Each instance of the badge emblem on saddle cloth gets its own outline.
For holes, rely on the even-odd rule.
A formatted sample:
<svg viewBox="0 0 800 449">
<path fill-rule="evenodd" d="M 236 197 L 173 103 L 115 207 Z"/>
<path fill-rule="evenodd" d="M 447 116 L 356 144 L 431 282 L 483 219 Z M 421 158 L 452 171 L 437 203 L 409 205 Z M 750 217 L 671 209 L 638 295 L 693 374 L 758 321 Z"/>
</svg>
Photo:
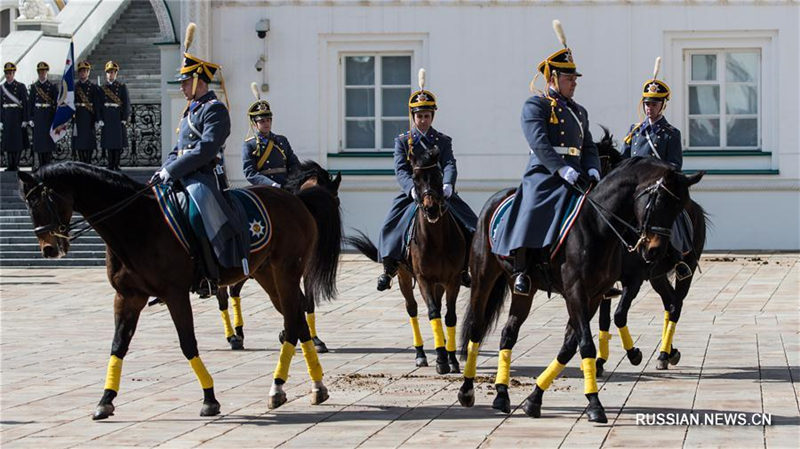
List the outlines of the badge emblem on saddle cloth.
<svg viewBox="0 0 800 449">
<path fill-rule="evenodd" d="M 271 221 L 265 206 L 259 197 L 249 190 L 243 189 L 232 189 L 227 191 L 230 196 L 241 205 L 246 214 L 246 221 L 250 238 L 250 253 L 260 251 L 268 245 L 271 239 Z M 189 252 L 189 241 L 187 237 L 196 231 L 187 228 L 188 222 L 188 217 L 181 217 L 185 214 L 180 205 L 175 205 L 169 194 L 170 187 L 163 185 L 157 185 L 152 188 L 158 201 L 159 207 L 169 228 L 184 248 Z"/>
<path fill-rule="evenodd" d="M 551 258 L 555 256 L 559 250 L 573 226 L 585 202 L 586 195 L 581 195 L 573 194 L 570 198 L 568 205 L 562 217 L 556 242 L 551 252 Z M 495 209 L 491 217 L 489 224 L 489 244 L 492 249 L 495 245 L 498 232 L 501 226 L 506 226 L 508 221 L 503 219 L 509 211 L 516 195 L 516 192 L 502 201 Z"/>
</svg>

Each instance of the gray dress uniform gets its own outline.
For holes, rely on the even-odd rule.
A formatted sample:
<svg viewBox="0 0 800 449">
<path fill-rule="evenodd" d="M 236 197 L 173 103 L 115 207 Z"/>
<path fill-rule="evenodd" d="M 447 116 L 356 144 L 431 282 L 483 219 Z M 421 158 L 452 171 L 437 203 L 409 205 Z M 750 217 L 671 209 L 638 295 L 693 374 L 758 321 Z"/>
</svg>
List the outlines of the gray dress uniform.
<svg viewBox="0 0 800 449">
<path fill-rule="evenodd" d="M 679 171 L 682 167 L 682 155 L 681 132 L 668 123 L 664 116 L 651 125 L 648 119 L 641 123 L 632 125 L 628 135 L 624 141 L 623 157 L 640 156 L 646 157 L 651 156 L 671 164 Z"/>
<path fill-rule="evenodd" d="M 219 101 L 213 91 L 209 92 L 189 105 L 181 120 L 177 144 L 169 154 L 163 166 L 169 174 L 171 179 L 179 179 L 202 216 L 204 230 L 213 248 L 219 264 L 224 267 L 241 267 L 243 258 L 247 257 L 249 250 L 249 237 L 245 226 L 241 218 L 245 215 L 237 203 L 229 204 L 223 196 L 214 170 L 218 166 L 217 155 L 223 150 L 225 142 L 230 133 L 230 119 L 228 110 L 223 103 Z"/>
<path fill-rule="evenodd" d="M 33 149 L 35 153 L 51 153 L 56 150 L 56 145 L 50 135 L 50 130 L 57 107 L 58 95 L 58 89 L 56 85 L 48 80 L 42 82 L 36 81 L 30 85 L 30 101 L 31 119 L 34 123 L 33 132 Z"/>
<path fill-rule="evenodd" d="M 129 120 L 131 109 L 127 86 L 116 80 L 112 83 L 105 83 L 102 88 L 103 97 L 101 111 L 98 118 L 104 122 L 101 134 L 101 147 L 106 150 L 120 150 L 128 146 L 126 130 L 122 122 L 126 122 Z"/>
<path fill-rule="evenodd" d="M 403 240 L 413 217 L 415 208 L 411 192 L 414 187 L 413 178 L 413 171 L 408 160 L 408 133 L 404 133 L 395 139 L 394 161 L 396 178 L 402 191 L 394 200 L 384 222 L 378 242 L 379 256 L 381 260 L 388 258 L 396 260 L 403 260 Z M 443 171 L 443 184 L 452 184 L 455 190 L 457 175 L 456 160 L 453 155 L 451 138 L 431 127 L 425 135 L 420 134 L 415 128 L 412 132 L 413 148 L 414 154 L 419 155 L 436 145 L 440 150 L 438 161 Z M 460 225 L 469 233 L 469 237 L 474 233 L 477 223 L 477 217 L 468 205 L 454 192 L 446 201 L 449 209 Z"/>
<path fill-rule="evenodd" d="M 300 163 L 287 138 L 270 132 L 268 136 L 255 136 L 248 139 L 243 143 L 242 152 L 243 171 L 246 178 L 252 185 L 265 185 L 272 186 L 276 184 L 282 187 L 288 179 L 288 172 L 299 167 Z"/>
<path fill-rule="evenodd" d="M 83 82 L 78 80 L 75 84 L 75 105 L 76 109 L 73 119 L 73 133 L 72 148 L 77 151 L 82 162 L 90 163 L 92 154 L 97 146 L 95 131 L 95 123 L 102 119 L 100 115 L 103 106 L 102 101 L 102 94 L 99 87 L 90 80 Z"/>
<path fill-rule="evenodd" d="M 1 144 L 3 152 L 18 154 L 29 146 L 29 142 L 27 130 L 23 128 L 23 124 L 29 121 L 29 104 L 27 92 L 24 84 L 14 79 L 11 83 L 3 83 L 0 87 L 0 120 L 3 124 Z"/>
<path fill-rule="evenodd" d="M 600 163 L 597 150 L 589 130 L 588 115 L 584 107 L 562 97 L 551 89 L 549 98 L 542 95 L 530 97 L 523 106 L 521 120 L 523 132 L 530 147 L 530 156 L 527 168 L 510 209 L 498 227 L 493 253 L 506 257 L 519 248 L 543 248 L 553 243 L 558 234 L 560 222 L 571 196 L 575 193 L 557 173 L 559 168 L 568 165 L 584 175 L 592 168 L 600 171 Z"/>
</svg>

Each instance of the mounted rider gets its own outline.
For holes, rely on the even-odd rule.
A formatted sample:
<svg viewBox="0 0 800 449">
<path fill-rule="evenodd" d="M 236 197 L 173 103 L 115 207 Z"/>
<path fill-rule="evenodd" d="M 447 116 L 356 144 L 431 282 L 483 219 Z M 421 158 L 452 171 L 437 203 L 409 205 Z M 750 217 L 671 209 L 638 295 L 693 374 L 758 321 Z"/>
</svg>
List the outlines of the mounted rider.
<svg viewBox="0 0 800 449">
<path fill-rule="evenodd" d="M 624 146 L 622 156 L 626 158 L 637 156 L 644 157 L 652 157 L 670 163 L 678 170 L 682 170 L 682 147 L 681 132 L 669 123 L 663 113 L 670 98 L 671 91 L 668 85 L 662 80 L 658 79 L 661 61 L 660 56 L 656 60 L 653 76 L 643 84 L 639 108 L 646 118 L 638 123 L 632 124 L 628 133 L 624 140 Z M 684 256 L 693 250 L 693 229 L 688 212 L 684 209 L 672 226 L 671 245 Z M 685 262 L 681 261 L 675 266 L 676 276 L 682 279 L 693 275 L 690 268 Z"/>
<path fill-rule="evenodd" d="M 418 156 L 437 147 L 439 151 L 438 163 L 443 172 L 443 191 L 449 211 L 452 213 L 461 228 L 467 243 L 467 248 L 461 282 L 467 288 L 471 283 L 468 272 L 469 246 L 476 228 L 477 216 L 455 191 L 457 176 L 456 160 L 453 155 L 451 138 L 433 128 L 432 125 L 437 107 L 436 99 L 433 93 L 424 89 L 424 69 L 420 69 L 420 89 L 412 93 L 408 101 L 410 130 L 395 138 L 394 162 L 396 179 L 402 191 L 394 200 L 384 222 L 378 244 L 379 260 L 383 262 L 384 272 L 378 279 L 377 288 L 380 292 L 391 287 L 391 281 L 397 272 L 399 262 L 404 259 L 403 250 L 405 237 L 409 227 L 414 218 L 415 204 L 419 199 L 414 188 L 412 167 L 409 161 L 409 149 Z"/>
<path fill-rule="evenodd" d="M 546 82 L 545 91 L 531 97 L 524 104 L 521 117 L 522 129 L 530 148 L 529 162 L 509 211 L 497 229 L 496 244 L 491 251 L 501 256 L 514 256 L 514 294 L 529 294 L 531 285 L 528 269 L 531 264 L 539 265 L 546 274 L 549 270 L 550 246 L 557 237 L 562 217 L 574 192 L 569 186 L 577 184 L 588 185 L 590 178 L 596 181 L 600 179 L 600 164 L 597 149 L 592 139 L 586 109 L 572 100 L 578 76 L 571 49 L 567 45 L 560 22 L 556 20 L 552 23 L 563 48 L 553 53 L 538 65 L 538 72 L 531 83 L 531 90 L 536 91 L 534 84 L 539 75 L 543 75 Z"/>
<path fill-rule="evenodd" d="M 239 211 L 228 203 L 223 194 L 225 178 L 220 155 L 224 152 L 225 141 L 230 133 L 230 119 L 228 109 L 208 86 L 220 66 L 204 60 L 185 52 L 184 59 L 178 78 L 181 83 L 181 89 L 188 102 L 180 122 L 177 143 L 154 177 L 165 183 L 178 179 L 202 218 L 202 224 L 192 223 L 193 228 L 203 228 L 206 236 L 198 236 L 202 262 L 200 269 L 203 278 L 196 290 L 203 298 L 214 294 L 220 277 L 219 266 L 226 268 L 242 267 L 244 273 L 248 275 L 247 257 L 249 250 L 249 237 L 245 226 L 241 221 Z M 185 51 L 191 45 L 195 24 L 190 23 L 186 32 Z M 214 250 L 212 255 L 209 246 L 209 241 Z"/>
</svg>

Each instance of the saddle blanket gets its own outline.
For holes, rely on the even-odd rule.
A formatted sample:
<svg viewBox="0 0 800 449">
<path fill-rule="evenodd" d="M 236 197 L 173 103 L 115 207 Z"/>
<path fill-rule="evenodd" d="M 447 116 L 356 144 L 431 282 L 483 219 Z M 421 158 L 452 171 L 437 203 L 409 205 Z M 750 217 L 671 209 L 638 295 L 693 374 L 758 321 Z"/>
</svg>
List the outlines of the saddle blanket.
<svg viewBox="0 0 800 449">
<path fill-rule="evenodd" d="M 194 218 L 200 213 L 192 201 L 188 201 L 189 205 L 187 214 L 185 205 L 175 204 L 170 194 L 171 187 L 161 184 L 152 187 L 162 213 L 169 228 L 188 253 L 190 247 L 188 236 L 193 234 L 199 238 L 207 238 L 201 225 L 199 229 L 193 229 L 190 223 L 202 222 Z M 266 247 L 271 239 L 271 221 L 266 208 L 260 198 L 251 191 L 244 189 L 230 189 L 226 193 L 241 205 L 246 214 L 246 221 L 250 237 L 250 253 L 256 252 Z M 180 202 L 185 202 L 188 196 L 182 195 Z"/>
<path fill-rule="evenodd" d="M 556 244 L 552 246 L 551 259 L 554 258 L 573 226 L 585 202 L 586 195 L 572 195 L 565 211 L 562 217 Z M 501 219 L 507 214 L 516 195 L 516 192 L 502 201 L 496 208 L 489 222 L 489 242 L 490 248 L 493 248 L 496 242 L 496 237 L 501 223 L 508 223 Z"/>
</svg>

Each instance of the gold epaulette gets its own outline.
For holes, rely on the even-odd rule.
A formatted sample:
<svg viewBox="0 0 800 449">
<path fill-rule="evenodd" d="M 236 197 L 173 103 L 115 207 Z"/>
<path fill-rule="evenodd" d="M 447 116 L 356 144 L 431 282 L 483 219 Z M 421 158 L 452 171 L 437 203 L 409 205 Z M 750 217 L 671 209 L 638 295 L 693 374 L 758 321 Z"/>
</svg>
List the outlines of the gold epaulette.
<svg viewBox="0 0 800 449">
<path fill-rule="evenodd" d="M 630 133 L 624 138 L 624 142 L 625 144 L 629 144 L 631 143 L 633 134 L 638 130 L 641 125 L 641 123 L 639 123 L 631 129 Z"/>
</svg>

